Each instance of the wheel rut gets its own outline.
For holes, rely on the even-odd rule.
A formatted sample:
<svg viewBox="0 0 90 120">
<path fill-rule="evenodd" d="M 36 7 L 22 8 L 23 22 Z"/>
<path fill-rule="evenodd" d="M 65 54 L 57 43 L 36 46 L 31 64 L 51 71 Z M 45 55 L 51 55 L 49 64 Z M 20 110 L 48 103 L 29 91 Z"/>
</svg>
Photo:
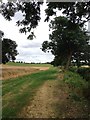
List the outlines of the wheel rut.
<svg viewBox="0 0 90 120">
<path fill-rule="evenodd" d="M 56 84 L 57 84 L 56 80 L 50 80 L 52 81 L 47 81 L 44 83 L 45 84 L 41 86 L 37 92 L 34 98 L 30 104 L 24 108 L 23 109 L 20 114 L 20 117 L 31 118 L 55 118 L 55 112 L 53 108 L 53 103 L 54 105 L 55 101 L 57 101 L 56 97 L 54 96 L 54 92 Z"/>
</svg>

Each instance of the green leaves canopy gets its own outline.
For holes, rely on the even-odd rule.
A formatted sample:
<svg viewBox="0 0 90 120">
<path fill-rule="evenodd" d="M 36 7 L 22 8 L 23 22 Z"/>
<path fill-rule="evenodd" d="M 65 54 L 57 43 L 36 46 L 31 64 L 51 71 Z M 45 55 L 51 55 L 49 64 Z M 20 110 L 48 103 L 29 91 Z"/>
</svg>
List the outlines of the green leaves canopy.
<svg viewBox="0 0 90 120">
<path fill-rule="evenodd" d="M 18 20 L 17 23 L 18 26 L 21 26 L 20 31 L 21 33 L 25 33 L 25 35 L 28 31 L 30 34 L 28 37 L 29 39 L 33 39 L 34 35 L 34 33 L 33 29 L 37 27 L 39 22 L 41 18 L 40 13 L 40 6 L 43 2 L 32 1 L 28 2 L 19 1 L 15 0 L 15 2 L 11 2 L 3 3 L 0 5 L 0 12 L 7 20 L 11 20 L 13 16 L 14 16 L 16 12 L 21 11 L 23 16 L 23 20 Z M 83 24 L 89 20 L 90 20 L 90 1 L 88 2 L 79 2 L 75 0 L 74 2 L 51 2 L 47 3 L 48 8 L 45 10 L 46 14 L 46 18 L 45 21 L 48 21 L 50 17 L 51 16 L 56 15 L 56 9 L 60 10 L 65 15 L 66 15 L 67 18 L 73 23 L 77 23 L 81 26 L 83 26 Z M 61 14 L 60 15 L 61 17 Z M 86 19 L 83 19 L 84 18 Z"/>
<path fill-rule="evenodd" d="M 14 18 L 15 13 L 21 11 L 23 18 L 22 20 L 19 20 L 15 23 L 19 26 L 21 26 L 20 31 L 21 33 L 25 33 L 25 35 L 28 31 L 30 34 L 28 37 L 28 39 L 33 39 L 34 36 L 33 29 L 37 27 L 38 26 L 38 22 L 39 22 L 41 18 L 40 15 L 40 4 L 41 6 L 42 2 L 33 2 L 35 1 L 27 2 L 21 2 L 15 1 L 17 2 L 12 2 L 2 3 L 0 6 L 0 12 L 5 18 L 6 19 L 10 21 L 10 19 L 11 21 L 13 16 Z"/>
<path fill-rule="evenodd" d="M 51 20 L 50 27 L 52 29 L 52 33 L 49 36 L 49 37 L 51 41 L 49 42 L 47 41 L 43 42 L 42 47 L 42 49 L 45 53 L 47 50 L 51 50 L 52 54 L 56 57 L 54 58 L 58 58 L 60 61 L 61 62 L 68 66 L 69 66 L 71 62 L 71 57 L 75 55 L 74 54 L 82 49 L 84 49 L 82 48 L 88 45 L 89 37 L 87 35 L 85 30 L 84 30 L 77 24 L 72 23 L 71 21 L 64 17 L 56 17 L 52 22 Z M 68 62 L 68 65 L 67 64 Z"/>
<path fill-rule="evenodd" d="M 45 21 L 47 21 L 51 18 L 49 17 L 55 15 L 57 11 L 55 10 L 57 9 L 61 11 L 62 9 L 62 13 L 65 15 L 66 15 L 67 18 L 73 23 L 77 23 L 82 26 L 83 24 L 89 20 L 90 20 L 90 1 L 86 2 L 79 2 L 75 0 L 74 2 L 50 2 L 47 4 L 48 8 L 46 10 L 46 14 L 47 16 Z"/>
</svg>

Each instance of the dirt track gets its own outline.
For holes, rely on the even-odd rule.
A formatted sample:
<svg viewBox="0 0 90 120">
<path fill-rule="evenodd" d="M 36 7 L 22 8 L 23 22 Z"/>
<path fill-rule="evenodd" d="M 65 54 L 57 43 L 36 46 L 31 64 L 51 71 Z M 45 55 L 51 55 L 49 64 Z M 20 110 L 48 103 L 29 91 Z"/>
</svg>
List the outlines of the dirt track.
<svg viewBox="0 0 90 120">
<path fill-rule="evenodd" d="M 57 99 L 54 95 L 53 92 L 54 94 L 55 88 L 54 90 L 56 83 L 56 81 L 46 81 L 44 85 L 40 87 L 36 94 L 36 96 L 35 96 L 33 101 L 27 106 L 22 110 L 19 116 L 19 117 L 26 118 L 49 118 L 53 117 L 54 119 L 55 115 L 55 112 L 53 107 L 54 103 L 58 100 Z"/>
</svg>

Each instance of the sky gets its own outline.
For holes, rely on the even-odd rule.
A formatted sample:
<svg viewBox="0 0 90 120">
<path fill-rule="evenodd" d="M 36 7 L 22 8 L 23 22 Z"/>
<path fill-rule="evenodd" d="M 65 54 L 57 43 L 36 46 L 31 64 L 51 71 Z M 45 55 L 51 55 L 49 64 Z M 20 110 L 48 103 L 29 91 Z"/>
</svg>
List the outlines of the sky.
<svg viewBox="0 0 90 120">
<path fill-rule="evenodd" d="M 46 7 L 46 6 L 45 2 L 41 8 L 41 22 L 40 20 L 39 25 L 36 29 L 35 32 L 36 38 L 32 40 L 27 40 L 27 35 L 26 35 L 23 33 L 19 33 L 19 28 L 20 27 L 16 26 L 16 21 L 23 18 L 22 17 L 22 16 L 20 12 L 16 13 L 13 19 L 11 20 L 13 21 L 8 21 L 4 19 L 4 18 L 0 13 L 0 31 L 1 29 L 4 33 L 4 38 L 8 38 L 12 40 L 16 41 L 17 45 L 18 45 L 17 49 L 19 54 L 16 57 L 16 61 L 21 61 L 30 63 L 31 62 L 37 62 L 35 63 L 43 62 L 41 63 L 47 62 L 51 62 L 53 60 L 54 56 L 50 53 L 45 53 L 40 49 L 42 45 L 40 45 L 44 42 L 42 41 L 49 40 L 49 23 L 44 22 L 45 18 L 45 11 L 44 11 Z"/>
</svg>

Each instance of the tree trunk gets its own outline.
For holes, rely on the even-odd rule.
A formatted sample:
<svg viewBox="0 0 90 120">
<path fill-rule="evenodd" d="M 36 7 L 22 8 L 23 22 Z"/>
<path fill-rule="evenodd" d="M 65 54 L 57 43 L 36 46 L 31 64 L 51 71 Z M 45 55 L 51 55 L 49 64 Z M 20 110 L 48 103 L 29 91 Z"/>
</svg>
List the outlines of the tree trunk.
<svg viewBox="0 0 90 120">
<path fill-rule="evenodd" d="M 70 52 L 67 58 L 67 62 L 65 68 L 65 70 L 68 70 L 69 68 L 69 66 L 71 62 L 72 52 Z"/>
</svg>

